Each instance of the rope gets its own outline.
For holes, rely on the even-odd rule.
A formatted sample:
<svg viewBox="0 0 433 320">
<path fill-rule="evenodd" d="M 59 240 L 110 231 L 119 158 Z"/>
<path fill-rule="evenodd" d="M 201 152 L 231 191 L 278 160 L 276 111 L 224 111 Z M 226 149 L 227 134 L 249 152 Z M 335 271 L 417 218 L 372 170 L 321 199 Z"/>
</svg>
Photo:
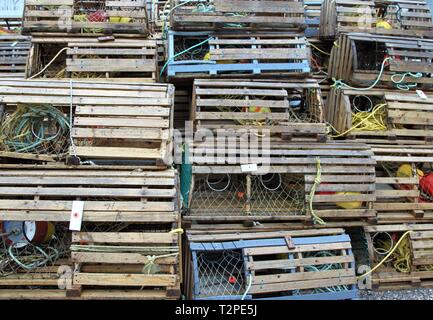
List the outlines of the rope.
<svg viewBox="0 0 433 320">
<path fill-rule="evenodd" d="M 54 107 L 49 105 L 36 106 L 22 105 L 18 105 L 16 111 L 7 118 L 1 126 L 1 132 L 0 143 L 15 152 L 37 152 L 54 153 L 63 154 L 63 142 L 60 140 L 70 127 L 67 119 L 64 114 Z M 48 137 L 45 136 L 47 119 L 58 128 L 56 133 Z"/>
<path fill-rule="evenodd" d="M 351 114 L 357 123 L 353 125 L 350 128 L 343 132 L 340 132 L 332 126 L 333 125 L 327 124 L 338 134 L 330 136 L 333 138 L 337 138 L 343 136 L 364 124 L 365 123 L 370 119 L 374 117 L 378 113 L 383 111 L 383 110 L 386 106 L 386 104 L 379 104 L 374 107 L 371 113 L 367 114 L 363 113 L 358 116 L 356 115 L 360 113 L 355 114 Z M 376 130 L 380 126 L 385 126 L 385 129 L 379 129 L 381 130 L 385 130 L 386 128 L 385 124 L 383 119 L 381 120 L 377 118 L 373 118 L 376 119 L 372 122 L 363 126 L 364 130 L 367 128 L 371 130 Z"/>
<path fill-rule="evenodd" d="M 175 252 L 177 253 L 166 254 L 157 256 L 155 255 L 148 255 L 146 256 L 147 260 L 142 270 L 142 273 L 152 274 L 156 273 L 156 269 L 155 260 L 179 255 L 179 252 Z"/>
<path fill-rule="evenodd" d="M 392 82 L 396 85 L 397 88 L 401 90 L 406 91 L 410 90 L 412 88 L 417 86 L 417 83 L 413 82 L 414 83 L 405 83 L 405 78 L 409 76 L 415 78 L 421 78 L 423 74 L 419 72 L 415 73 L 407 72 L 405 73 L 397 73 L 392 75 L 391 78 Z M 398 80 L 395 80 L 396 77 L 402 77 Z"/>
<path fill-rule="evenodd" d="M 29 79 L 33 79 L 35 78 L 47 70 L 50 65 L 59 57 L 62 52 L 68 49 L 68 47 L 65 47 L 59 51 L 54 57 L 41 71 L 34 75 L 30 77 L 29 78 Z"/>
<path fill-rule="evenodd" d="M 310 45 L 318 51 L 321 52 L 321 53 L 326 55 L 328 56 L 332 55 L 330 53 L 326 52 L 312 43 L 310 41 L 309 43 Z"/>
<path fill-rule="evenodd" d="M 331 87 L 335 87 L 337 89 L 350 89 L 358 91 L 366 91 L 370 90 L 376 86 L 380 80 L 383 74 L 385 66 L 387 62 L 392 60 L 392 57 L 388 57 L 383 60 L 379 74 L 376 80 L 369 87 L 365 88 L 356 88 L 349 85 L 345 83 L 341 80 L 337 80 L 334 78 L 331 79 L 335 82 L 331 85 Z"/>
<path fill-rule="evenodd" d="M 314 224 L 326 225 L 325 221 L 315 214 L 313 207 L 313 201 L 315 194 L 317 186 L 319 186 L 321 182 L 321 166 L 320 157 L 316 158 L 316 166 L 317 170 L 316 177 L 314 180 L 314 183 L 311 189 L 309 197 L 309 207 L 313 220 Z"/>
<path fill-rule="evenodd" d="M 361 279 L 372 273 L 380 267 L 392 254 L 399 246 L 406 236 L 410 234 L 413 231 L 406 231 L 395 245 L 393 249 L 380 261 L 377 265 L 367 272 L 357 277 L 357 279 Z"/>
<path fill-rule="evenodd" d="M 46 253 L 43 249 L 37 246 L 34 247 L 41 253 L 44 258 L 43 260 L 36 259 L 31 263 L 27 264 L 21 261 L 14 255 L 12 250 L 14 246 L 15 245 L 11 245 L 8 250 L 8 253 L 12 260 L 18 265 L 22 268 L 26 270 L 32 270 L 36 268 L 44 265 L 48 262 L 58 259 L 59 255 L 59 252 L 55 248 L 49 247 L 49 249 L 53 250 L 54 254 L 50 255 Z"/>
<path fill-rule="evenodd" d="M 252 284 L 252 278 L 253 280 L 252 274 L 249 274 L 249 276 L 248 280 L 249 280 L 247 288 L 243 295 L 241 299 L 242 301 L 245 300 L 246 297 L 251 288 Z"/>
<path fill-rule="evenodd" d="M 160 72 L 160 76 L 162 76 L 167 66 L 170 62 L 174 61 L 175 58 L 193 49 L 202 45 L 212 39 L 212 37 L 209 37 L 209 38 L 203 41 L 188 48 L 176 54 L 172 57 L 166 61 Z"/>
</svg>

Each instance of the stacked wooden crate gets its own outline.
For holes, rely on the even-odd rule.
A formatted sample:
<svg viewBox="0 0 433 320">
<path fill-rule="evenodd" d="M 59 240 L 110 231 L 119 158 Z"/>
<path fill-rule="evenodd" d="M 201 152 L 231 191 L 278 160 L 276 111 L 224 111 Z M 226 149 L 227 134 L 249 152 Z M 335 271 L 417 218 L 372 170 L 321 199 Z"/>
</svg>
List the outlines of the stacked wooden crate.
<svg viewBox="0 0 433 320">
<path fill-rule="evenodd" d="M 403 36 L 433 37 L 433 31 L 432 16 L 429 5 L 425 0 L 410 1 L 398 0 L 359 0 L 355 1 L 349 0 L 325 0 L 322 4 L 321 16 L 320 35 L 324 37 L 337 37 L 341 34 L 353 32 L 362 32 L 376 34 Z"/>
<path fill-rule="evenodd" d="M 168 39 L 168 57 L 163 69 L 172 83 L 192 83 L 192 96 L 190 118 L 190 133 L 186 129 L 185 157 L 181 176 L 184 209 L 183 224 L 188 233 L 190 255 L 185 258 L 187 296 L 194 299 L 239 298 L 258 299 L 267 297 L 284 299 L 319 298 L 322 288 L 335 289 L 336 295 L 323 294 L 322 298 L 346 299 L 356 297 L 351 285 L 355 282 L 353 266 L 348 260 L 341 264 L 346 270 L 335 271 L 343 277 L 341 272 L 350 277 L 334 282 L 332 274 L 327 275 L 316 272 L 302 275 L 304 268 L 284 271 L 273 278 L 272 274 L 279 270 L 261 270 L 257 262 L 265 252 L 276 256 L 265 262 L 286 268 L 292 256 L 281 235 L 295 229 L 321 229 L 339 226 L 363 226 L 375 221 L 375 161 L 368 146 L 355 143 L 334 143 L 327 141 L 327 127 L 324 120 L 325 111 L 320 84 L 324 79 L 329 43 L 305 37 L 305 9 L 298 11 L 300 3 L 293 1 L 251 1 L 239 1 L 231 2 L 214 0 L 209 2 L 173 1 Z M 239 252 L 234 253 L 240 260 L 240 268 L 235 275 L 229 269 L 226 274 L 211 275 L 200 269 L 199 255 L 231 257 L 230 246 L 238 246 Z M 315 268 L 307 253 L 299 246 L 299 262 L 309 271 Z M 317 52 L 314 80 L 311 61 L 312 41 Z M 333 243 L 328 245 L 349 259 L 352 254 Z M 318 235 L 317 241 L 321 243 L 321 230 L 307 231 L 301 235 Z M 221 281 L 222 291 L 207 286 L 214 281 Z M 264 244 L 248 248 L 248 241 L 253 239 Z M 247 290 L 249 276 L 256 277 L 252 282 L 253 290 Z M 333 265 L 339 258 L 331 254 L 328 261 Z M 318 247 L 313 256 L 328 253 Z M 289 260 L 280 257 L 277 252 L 290 254 Z M 244 260 L 252 266 L 243 271 Z M 266 278 L 269 283 L 259 285 Z M 334 235 L 341 234 L 340 228 Z"/>
<path fill-rule="evenodd" d="M 174 85 L 158 83 L 158 49 L 156 39 L 147 38 L 149 32 L 145 1 L 34 1 L 28 0 L 25 7 L 23 32 L 32 35 L 32 45 L 27 37 L 16 37 L 13 54 L 25 44 L 30 57 L 27 66 L 24 60 L 23 75 L 33 79 L 13 79 L 13 73 L 0 81 L 1 130 L 0 151 L 1 166 L 0 187 L 2 246 L 5 251 L 1 266 L 0 299 L 178 299 L 180 295 L 181 271 L 181 234 L 178 173 L 172 168 Z M 17 62 L 5 59 L 14 67 Z"/>
<path fill-rule="evenodd" d="M 354 260 L 349 237 L 342 229 L 321 229 L 319 230 L 309 230 L 242 233 L 201 234 L 187 233 L 188 245 L 185 257 L 185 270 L 190 278 L 186 283 L 185 294 L 189 299 L 260 300 L 304 300 L 313 299 L 330 300 L 353 299 L 357 296 Z"/>
<path fill-rule="evenodd" d="M 50 260 L 31 265 L 10 261 L 12 273 L 2 280 L 2 297 L 24 298 L 129 299 L 176 299 L 180 294 L 180 223 L 177 172 L 166 168 L 171 165 L 171 144 L 169 140 L 173 126 L 172 115 L 174 92 L 172 85 L 106 82 L 38 81 L 2 80 L 0 91 L 5 113 L 13 115 L 15 109 L 31 107 L 29 114 L 49 106 L 58 110 L 57 116 L 67 123 L 61 130 L 55 131 L 55 139 L 41 137 L 40 149 L 33 145 L 33 153 L 27 148 L 2 150 L 2 187 L 0 197 L 3 204 L 1 217 L 3 228 L 13 224 L 16 228 L 35 221 L 49 223 L 56 228 L 45 242 L 33 243 L 22 240 L 23 245 L 18 247 L 16 240 L 6 242 L 12 252 L 25 261 L 27 251 L 55 250 L 56 255 L 49 255 Z M 81 230 L 71 233 L 66 225 L 72 214 L 82 214 L 73 210 L 76 201 L 83 203 Z M 34 143 L 20 140 L 12 135 L 3 143 L 6 148 Z M 62 152 L 47 154 L 53 142 Z M 3 231 L 10 236 L 17 232 L 8 229 Z M 5 117 L 2 124 L 13 124 Z M 64 165 L 65 158 L 72 166 Z"/>
<path fill-rule="evenodd" d="M 425 1 L 324 1 L 322 15 L 321 35 L 335 40 L 330 57 L 328 73 L 333 81 L 324 114 L 334 130 L 332 137 L 369 145 L 376 163 L 376 181 L 374 209 L 377 213 L 377 225 L 365 226 L 365 231 L 371 267 L 381 265 L 365 278 L 370 279 L 375 289 L 395 289 L 414 286 L 431 286 L 431 267 L 429 259 L 429 235 L 432 219 L 431 166 L 432 162 L 431 111 L 432 98 L 431 67 L 431 40 L 433 27 L 430 9 Z"/>
</svg>

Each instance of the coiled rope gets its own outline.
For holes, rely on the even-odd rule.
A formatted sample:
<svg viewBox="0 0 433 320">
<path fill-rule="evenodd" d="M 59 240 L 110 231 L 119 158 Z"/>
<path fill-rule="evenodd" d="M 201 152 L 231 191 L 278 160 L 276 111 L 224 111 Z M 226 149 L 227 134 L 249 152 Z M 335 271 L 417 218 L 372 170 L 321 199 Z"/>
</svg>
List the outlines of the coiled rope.
<svg viewBox="0 0 433 320">
<path fill-rule="evenodd" d="M 1 132 L 0 143 L 7 149 L 16 152 L 32 152 L 36 153 L 43 152 L 51 152 L 59 155 L 64 153 L 65 143 L 60 140 L 68 135 L 70 130 L 70 125 L 68 120 L 63 113 L 56 108 L 50 105 L 35 106 L 33 105 L 18 105 L 16 111 L 9 116 L 1 125 Z M 46 136 L 47 123 L 46 119 L 50 119 L 48 125 L 55 127 L 57 131 L 50 136 Z"/>
</svg>

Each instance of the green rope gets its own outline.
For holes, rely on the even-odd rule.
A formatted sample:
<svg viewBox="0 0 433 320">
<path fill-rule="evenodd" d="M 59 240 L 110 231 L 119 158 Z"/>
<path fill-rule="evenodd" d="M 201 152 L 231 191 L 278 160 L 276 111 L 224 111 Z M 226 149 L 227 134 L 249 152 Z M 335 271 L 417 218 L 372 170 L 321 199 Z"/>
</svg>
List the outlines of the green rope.
<svg viewBox="0 0 433 320">
<path fill-rule="evenodd" d="M 45 105 L 39 106 L 23 105 L 19 105 L 16 111 L 7 118 L 0 127 L 0 143 L 4 149 L 16 152 L 36 152 L 40 151 L 47 152 L 47 144 L 60 153 L 64 150 L 64 146 L 60 144 L 58 140 L 67 135 L 70 128 L 70 124 L 68 119 L 63 113 L 53 106 Z M 48 126 L 53 124 L 57 131 L 51 136 L 46 137 L 47 122 L 48 118 Z"/>
<path fill-rule="evenodd" d="M 212 37 L 209 37 L 209 38 L 188 48 L 176 54 L 172 57 L 166 61 L 160 72 L 160 77 L 163 74 L 167 66 L 170 62 L 174 61 L 175 58 L 189 51 L 206 43 L 212 39 Z"/>
<path fill-rule="evenodd" d="M 356 88 L 349 85 L 345 83 L 341 80 L 337 80 L 334 78 L 331 79 L 335 82 L 331 85 L 331 87 L 335 87 L 337 89 L 350 89 L 358 91 L 366 91 L 370 90 L 376 86 L 379 82 L 382 75 L 383 74 L 386 62 L 390 61 L 393 59 L 390 57 L 388 57 L 383 60 L 379 74 L 377 78 L 373 83 L 373 84 L 366 88 Z"/>
<path fill-rule="evenodd" d="M 395 84 L 396 88 L 401 89 L 399 90 L 407 91 L 417 86 L 417 83 L 414 82 L 410 83 L 405 83 L 405 77 L 420 78 L 424 75 L 419 72 L 416 73 L 408 72 L 405 73 L 396 73 L 391 76 L 391 81 Z M 383 60 L 379 74 L 373 84 L 366 88 L 359 88 L 353 87 L 345 83 L 341 80 L 337 80 L 336 78 L 332 78 L 334 83 L 330 86 L 338 89 L 349 89 L 357 91 L 367 91 L 373 89 L 379 82 L 383 74 L 385 66 L 387 61 L 391 61 L 394 60 L 390 57 L 388 57 Z M 397 81 L 396 77 L 401 77 Z"/>
<path fill-rule="evenodd" d="M 420 78 L 424 75 L 423 74 L 419 72 L 415 73 L 410 72 L 406 72 L 401 74 L 397 73 L 391 76 L 391 79 L 398 89 L 405 91 L 407 91 L 417 86 L 417 83 L 413 82 L 414 83 L 405 83 L 405 81 L 404 81 L 406 77 Z M 401 76 L 400 80 L 395 80 L 395 76 L 396 78 L 397 76 Z"/>
</svg>

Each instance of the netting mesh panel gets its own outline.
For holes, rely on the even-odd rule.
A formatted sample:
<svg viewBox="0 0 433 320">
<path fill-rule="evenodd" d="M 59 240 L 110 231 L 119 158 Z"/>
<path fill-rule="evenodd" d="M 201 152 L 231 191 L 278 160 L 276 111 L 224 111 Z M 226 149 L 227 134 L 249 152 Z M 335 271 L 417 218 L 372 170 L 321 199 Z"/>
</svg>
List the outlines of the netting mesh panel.
<svg viewBox="0 0 433 320">
<path fill-rule="evenodd" d="M 338 286 L 322 287 L 314 288 L 310 289 L 296 290 L 293 293 L 296 295 L 311 294 L 317 293 L 336 292 L 346 291 L 350 289 L 350 287 L 346 285 L 336 285 Z M 314 265 L 308 265 L 304 267 L 304 272 L 318 272 L 336 270 L 345 270 L 344 264 L 338 263 L 328 263 L 330 264 Z M 330 257 L 341 256 L 344 252 L 344 250 L 324 250 L 326 251 L 311 252 L 307 252 L 302 254 L 303 258 L 317 258 Z"/>
<path fill-rule="evenodd" d="M 194 188 L 192 196 L 190 209 L 192 215 L 197 214 L 211 214 L 218 213 L 218 215 L 261 215 L 265 216 L 282 215 L 304 215 L 304 209 L 305 194 L 304 187 L 304 180 L 302 176 L 276 173 L 258 176 L 251 176 L 251 187 L 249 192 L 247 186 L 247 176 L 242 174 L 201 175 L 195 177 Z"/>
<path fill-rule="evenodd" d="M 61 157 L 67 153 L 69 146 L 69 119 L 63 111 L 51 105 L 40 105 L 20 104 L 14 109 L 9 110 L 1 117 L 0 136 L 0 146 L 1 150 L 11 152 L 28 153 Z"/>
<path fill-rule="evenodd" d="M 195 288 L 196 292 L 196 297 L 222 296 L 239 295 L 244 294 L 246 287 L 246 282 L 243 264 L 243 256 L 240 250 L 226 250 L 224 251 L 197 252 L 197 265 L 198 287 Z"/>
<path fill-rule="evenodd" d="M 71 233 L 68 229 L 68 225 L 64 223 L 56 223 L 55 230 L 50 240 L 44 243 L 38 244 L 33 244 L 29 243 L 20 245 L 19 242 L 13 241 L 14 237 L 20 230 L 22 222 L 14 222 L 14 226 L 7 230 L 8 232 L 3 231 L 3 236 L 0 243 L 0 281 L 2 277 L 16 274 L 33 273 L 37 270 L 42 271 L 49 276 L 57 276 L 58 269 L 54 266 L 60 266 L 60 262 L 69 257 L 70 253 Z"/>
</svg>

